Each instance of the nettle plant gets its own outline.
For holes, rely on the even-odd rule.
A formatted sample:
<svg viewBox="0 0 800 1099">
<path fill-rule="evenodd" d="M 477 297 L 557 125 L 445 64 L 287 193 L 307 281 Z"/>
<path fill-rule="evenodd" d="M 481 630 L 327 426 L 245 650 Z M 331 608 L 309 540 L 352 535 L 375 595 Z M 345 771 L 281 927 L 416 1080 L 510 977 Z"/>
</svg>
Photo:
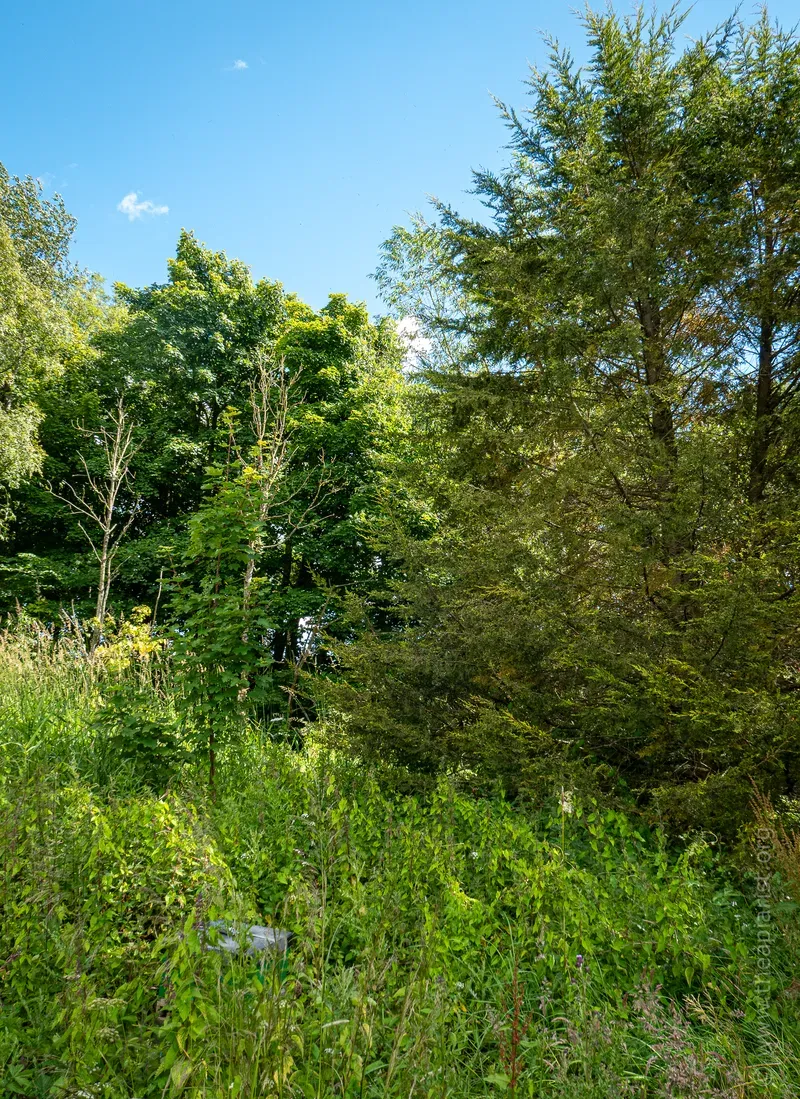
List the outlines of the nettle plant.
<svg viewBox="0 0 800 1099">
<path fill-rule="evenodd" d="M 315 469 L 316 490 L 300 509 L 295 505 L 300 491 L 287 477 L 293 454 L 289 414 L 297 392 L 298 371 L 290 376 L 283 363 L 274 364 L 264 352 L 256 359 L 257 379 L 251 390 L 251 423 L 247 432 L 237 409 L 228 408 L 221 417 L 225 462 L 208 468 L 203 503 L 189 522 L 189 538 L 180 573 L 175 576 L 173 605 L 178 621 L 174 636 L 177 676 L 180 687 L 179 703 L 198 750 L 207 756 L 210 786 L 214 785 L 218 746 L 241 727 L 241 718 L 256 704 L 280 708 L 284 699 L 274 680 L 270 634 L 277 628 L 274 580 L 262 563 L 279 553 L 322 496 L 324 480 Z M 320 454 L 318 466 L 325 465 L 324 454 Z"/>
</svg>

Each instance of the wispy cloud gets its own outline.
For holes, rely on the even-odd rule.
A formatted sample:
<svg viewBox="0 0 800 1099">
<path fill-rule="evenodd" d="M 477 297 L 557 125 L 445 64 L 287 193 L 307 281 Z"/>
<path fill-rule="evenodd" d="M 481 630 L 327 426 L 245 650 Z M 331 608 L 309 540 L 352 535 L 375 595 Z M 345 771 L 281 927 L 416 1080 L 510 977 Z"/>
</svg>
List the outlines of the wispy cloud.
<svg viewBox="0 0 800 1099">
<path fill-rule="evenodd" d="M 232 68 L 235 71 L 242 71 L 248 69 L 248 65 L 247 62 L 241 59 L 238 59 L 234 61 Z"/>
<path fill-rule="evenodd" d="M 131 222 L 145 215 L 157 216 L 169 213 L 169 207 L 165 205 L 157 205 L 148 200 L 138 201 L 138 192 L 131 192 L 124 196 L 117 206 L 118 211 L 127 215 Z"/>
</svg>

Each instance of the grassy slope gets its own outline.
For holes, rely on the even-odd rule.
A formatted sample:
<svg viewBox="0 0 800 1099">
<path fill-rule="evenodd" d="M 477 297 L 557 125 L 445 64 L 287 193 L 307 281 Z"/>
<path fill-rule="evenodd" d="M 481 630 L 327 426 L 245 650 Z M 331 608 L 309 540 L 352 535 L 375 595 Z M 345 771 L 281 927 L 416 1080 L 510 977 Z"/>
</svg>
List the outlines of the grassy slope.
<svg viewBox="0 0 800 1099">
<path fill-rule="evenodd" d="M 243 730 L 241 743 L 224 758 L 215 800 L 189 768 L 160 797 L 140 786 L 91 724 L 99 689 L 76 667 L 32 660 L 8 644 L 0 655 L 0 1095 L 379 1096 L 791 1096 L 800 1077 L 800 1012 L 791 996 L 794 915 L 771 927 L 769 993 L 758 990 L 754 885 L 727 877 L 712 846 L 700 838 L 678 852 L 618 814 L 587 807 L 570 813 L 469 797 L 445 782 L 426 800 L 396 796 L 358 766 L 320 753 L 297 754 Z M 265 973 L 202 950 L 196 923 L 219 914 L 280 924 L 297 932 L 287 971 Z"/>
</svg>

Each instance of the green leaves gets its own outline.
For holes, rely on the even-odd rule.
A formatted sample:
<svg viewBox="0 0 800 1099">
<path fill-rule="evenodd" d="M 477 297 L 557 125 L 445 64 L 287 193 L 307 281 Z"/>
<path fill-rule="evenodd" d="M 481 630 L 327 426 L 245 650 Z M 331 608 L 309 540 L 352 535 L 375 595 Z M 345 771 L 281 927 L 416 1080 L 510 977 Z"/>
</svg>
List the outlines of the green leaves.
<svg viewBox="0 0 800 1099">
<path fill-rule="evenodd" d="M 130 763 L 139 777 L 154 790 L 162 791 L 177 770 L 190 757 L 186 746 L 181 740 L 181 733 L 176 715 L 167 702 L 145 683 L 137 683 L 126 677 L 109 689 L 95 719 L 96 734 L 103 738 L 119 759 Z"/>
<path fill-rule="evenodd" d="M 64 308 L 56 298 L 57 272 L 48 267 L 44 254 L 38 255 L 33 239 L 48 240 L 51 229 L 46 225 L 47 213 L 39 197 L 39 188 L 31 181 L 10 181 L 5 169 L 0 165 L 0 342 L 0 489 L 2 506 L 7 488 L 15 489 L 25 480 L 41 470 L 44 456 L 37 436 L 42 414 L 34 400 L 40 388 L 59 368 L 74 340 Z M 8 515 L 0 513 L 0 535 L 4 534 Z"/>
</svg>

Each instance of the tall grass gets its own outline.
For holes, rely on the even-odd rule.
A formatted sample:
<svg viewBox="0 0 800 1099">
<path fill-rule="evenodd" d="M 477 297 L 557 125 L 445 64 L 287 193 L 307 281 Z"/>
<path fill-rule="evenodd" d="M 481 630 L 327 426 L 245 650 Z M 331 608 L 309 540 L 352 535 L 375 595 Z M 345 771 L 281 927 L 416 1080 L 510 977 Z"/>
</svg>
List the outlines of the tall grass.
<svg viewBox="0 0 800 1099">
<path fill-rule="evenodd" d="M 714 844 L 700 837 L 678 849 L 616 812 L 555 798 L 550 807 L 471 797 L 446 778 L 425 798 L 394 794 L 388 776 L 314 748 L 297 753 L 248 725 L 222 755 L 215 796 L 209 796 L 202 770 L 187 763 L 157 790 L 110 745 L 98 712 L 118 675 L 56 649 L 8 638 L 0 650 L 0 1095 L 373 1097 L 598 1096 L 793 1096 L 800 1078 L 800 1015 L 793 994 L 797 962 L 779 932 L 770 943 L 769 985 L 758 985 L 758 932 L 748 876 L 731 876 Z M 296 933 L 288 958 L 258 964 L 205 949 L 202 927 L 215 917 L 280 925 Z M 170 696 L 163 682 L 153 687 L 152 704 L 170 721 Z M 783 907 L 779 920 L 794 935 L 794 912 Z"/>
</svg>

